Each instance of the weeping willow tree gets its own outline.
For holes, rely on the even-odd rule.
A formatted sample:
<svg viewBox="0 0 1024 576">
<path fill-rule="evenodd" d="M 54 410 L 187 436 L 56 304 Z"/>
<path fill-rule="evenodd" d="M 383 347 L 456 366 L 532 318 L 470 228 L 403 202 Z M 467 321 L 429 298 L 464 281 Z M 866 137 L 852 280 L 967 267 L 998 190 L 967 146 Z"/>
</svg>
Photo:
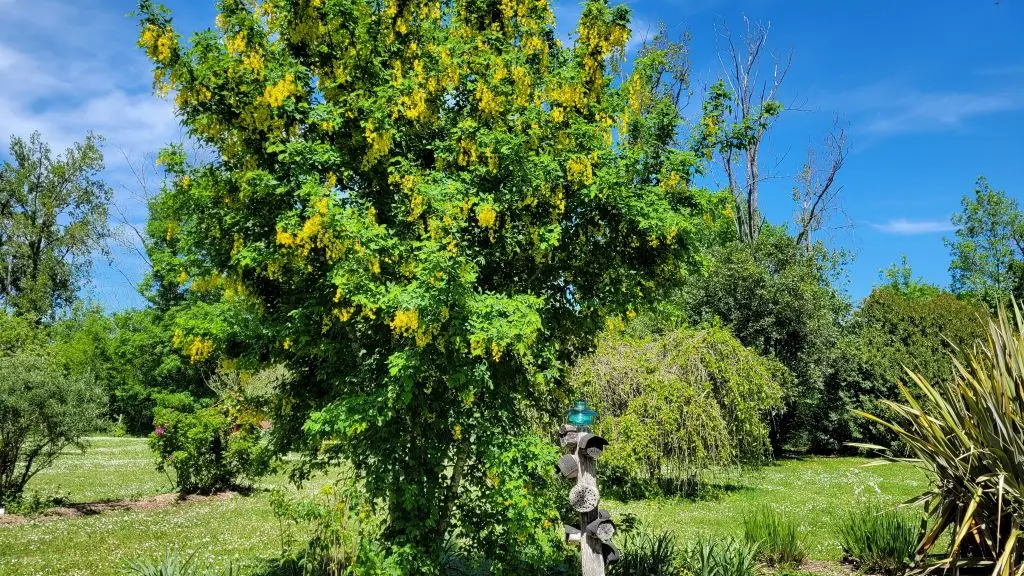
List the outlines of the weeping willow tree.
<svg viewBox="0 0 1024 576">
<path fill-rule="evenodd" d="M 757 355 L 722 328 L 702 330 L 680 329 L 663 334 L 638 336 L 609 334 L 600 339 L 596 351 L 578 364 L 572 376 L 577 390 L 593 403 L 600 415 L 596 429 L 611 442 L 602 460 L 602 475 L 609 474 L 620 489 L 645 491 L 657 487 L 679 491 L 693 488 L 701 469 L 737 463 L 759 464 L 771 457 L 768 418 L 782 410 L 783 388 L 780 381 L 789 374 L 778 362 Z"/>
</svg>

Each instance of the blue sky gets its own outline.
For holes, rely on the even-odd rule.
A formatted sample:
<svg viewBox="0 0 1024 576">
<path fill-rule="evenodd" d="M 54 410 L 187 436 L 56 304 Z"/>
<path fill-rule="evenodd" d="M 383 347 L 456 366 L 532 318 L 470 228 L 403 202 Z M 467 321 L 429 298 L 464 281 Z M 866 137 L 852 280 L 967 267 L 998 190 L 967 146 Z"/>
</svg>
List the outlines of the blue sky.
<svg viewBox="0 0 1024 576">
<path fill-rule="evenodd" d="M 765 212 L 772 222 L 785 222 L 792 214 L 791 187 L 809 146 L 820 142 L 838 115 L 846 123 L 851 152 L 841 176 L 844 217 L 833 224 L 853 224 L 827 232 L 826 239 L 856 256 L 848 270 L 847 290 L 855 300 L 867 295 L 880 270 L 906 255 L 916 274 L 941 285 L 948 284 L 948 253 L 942 237 L 951 235 L 949 218 L 980 174 L 1017 199 L 1024 193 L 1024 46 L 1024 3 L 1007 0 L 938 0 L 914 2 L 841 2 L 762 0 L 735 2 L 700 0 L 659 2 L 631 1 L 636 39 L 656 30 L 660 21 L 674 34 L 690 33 L 695 97 L 721 74 L 716 27 L 727 26 L 738 34 L 746 18 L 770 24 L 769 48 L 780 55 L 792 52 L 792 64 L 779 97 L 789 109 L 778 122 L 763 154 L 775 177 L 761 187 Z M 91 129 L 106 136 L 107 178 L 115 190 L 120 213 L 133 225 L 142 225 L 147 214 L 125 155 L 138 163 L 165 143 L 182 136 L 169 104 L 150 95 L 150 70 L 136 45 L 131 0 L 0 0 L 0 144 L 6 152 L 6 136 L 38 130 L 59 150 Z M 142 257 L 114 246 L 112 264 L 99 263 L 86 292 L 111 309 L 143 304 L 133 287 L 147 267 Z M 189 31 L 212 25 L 212 0 L 169 0 L 179 26 Z M 568 37 L 581 8 L 573 1 L 553 4 L 563 37 Z"/>
</svg>

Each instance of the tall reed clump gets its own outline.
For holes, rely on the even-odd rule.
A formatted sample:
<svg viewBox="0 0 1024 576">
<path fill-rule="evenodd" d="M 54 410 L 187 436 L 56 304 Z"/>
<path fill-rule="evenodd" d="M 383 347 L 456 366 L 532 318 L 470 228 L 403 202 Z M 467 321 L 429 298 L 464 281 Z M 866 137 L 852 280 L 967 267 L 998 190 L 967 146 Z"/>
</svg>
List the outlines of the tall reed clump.
<svg viewBox="0 0 1024 576">
<path fill-rule="evenodd" d="M 798 526 L 793 520 L 784 516 L 769 506 L 762 506 L 744 516 L 744 540 L 756 549 L 757 559 L 771 566 L 786 568 L 796 567 L 802 564 L 806 554 Z"/>
<path fill-rule="evenodd" d="M 920 517 L 907 511 L 874 505 L 870 505 L 849 511 L 840 519 L 837 530 L 845 560 L 857 567 L 861 572 L 883 576 L 896 576 L 905 572 L 910 566 L 913 560 L 920 533 Z"/>
<path fill-rule="evenodd" d="M 674 535 L 668 532 L 652 533 L 641 531 L 628 533 L 623 544 L 622 554 L 618 563 L 612 565 L 609 571 L 610 576 L 676 576 L 682 574 L 681 550 Z"/>
<path fill-rule="evenodd" d="M 690 576 L 757 576 L 756 548 L 742 540 L 731 538 L 720 538 L 705 536 L 682 548 L 681 555 L 684 573 Z"/>
<path fill-rule="evenodd" d="M 1003 307 L 989 324 L 987 339 L 961 359 L 953 358 L 954 374 L 952 380 L 932 384 L 908 369 L 913 391 L 900 385 L 906 403 L 885 402 L 894 414 L 889 421 L 867 413 L 860 414 L 891 429 L 914 455 L 910 460 L 931 474 L 932 486 L 916 500 L 923 503 L 930 522 L 916 545 L 915 562 L 919 567 L 953 567 L 979 569 L 1002 575 L 1024 573 L 1024 388 L 1024 319 L 1016 303 L 1011 316 Z M 929 554 L 942 554 L 945 546 L 939 547 L 940 536 L 948 531 L 952 536 L 948 551 L 939 561 L 925 557 Z M 901 460 L 889 454 L 886 460 Z M 858 445 L 876 450 L 879 446 Z"/>
</svg>

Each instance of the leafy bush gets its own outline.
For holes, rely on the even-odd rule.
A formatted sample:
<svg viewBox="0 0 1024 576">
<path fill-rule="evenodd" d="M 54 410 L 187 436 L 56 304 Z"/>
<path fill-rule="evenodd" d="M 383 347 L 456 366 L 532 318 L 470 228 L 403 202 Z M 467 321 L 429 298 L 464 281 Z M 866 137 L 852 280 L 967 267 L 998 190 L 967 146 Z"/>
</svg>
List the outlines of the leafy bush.
<svg viewBox="0 0 1024 576">
<path fill-rule="evenodd" d="M 177 484 L 180 493 L 207 493 L 235 486 L 244 480 L 253 480 L 270 472 L 274 462 L 274 451 L 269 442 L 266 404 L 276 385 L 291 374 L 279 367 L 271 367 L 255 372 L 221 369 L 207 382 L 220 399 L 214 404 L 208 406 L 209 400 L 197 400 L 187 393 L 156 392 L 155 429 L 150 438 L 151 446 L 158 456 L 158 470 L 174 469 Z"/>
<path fill-rule="evenodd" d="M 36 473 L 52 465 L 65 448 L 74 447 L 84 450 L 83 436 L 97 428 L 103 407 L 102 394 L 88 378 L 70 376 L 51 358 L 38 351 L 22 351 L 6 357 L 0 357 L 0 505 L 18 500 L 26 484 Z"/>
<path fill-rule="evenodd" d="M 462 478 L 455 520 L 465 549 L 471 554 L 479 555 L 489 563 L 491 574 L 537 574 L 560 557 L 564 537 L 558 507 L 567 501 L 565 489 L 552 472 L 552 465 L 558 458 L 558 450 L 549 440 L 524 433 L 495 441 L 480 466 L 487 473 Z"/>
<path fill-rule="evenodd" d="M 949 548 L 949 561 L 990 562 L 994 573 L 1017 573 L 1024 555 L 1020 510 L 1024 509 L 1024 494 L 1020 483 L 1024 476 L 1024 362 L 1024 319 L 1015 305 L 1013 319 L 1001 308 L 997 318 L 989 323 L 988 338 L 962 362 L 954 361 L 954 378 L 933 384 L 919 374 L 908 371 L 911 380 L 924 401 L 920 402 L 908 389 L 902 388 L 906 404 L 885 402 L 895 416 L 889 420 L 866 414 L 862 415 L 890 428 L 913 453 L 917 464 L 930 474 L 933 486 L 918 498 L 924 503 L 931 521 L 928 530 L 922 534 L 918 547 L 919 558 L 935 549 L 943 532 L 952 530 L 954 537 Z"/>
<path fill-rule="evenodd" d="M 731 538 L 720 538 L 704 536 L 699 538 L 694 542 L 682 548 L 682 564 L 685 571 L 689 576 L 755 576 L 757 572 L 756 551 L 755 547 L 741 540 Z"/>
<path fill-rule="evenodd" d="M 897 383 L 904 374 L 904 366 L 912 368 L 928 381 L 946 380 L 954 377 L 949 354 L 968 350 L 985 336 L 985 324 L 989 314 L 983 305 L 958 299 L 950 293 L 938 289 L 928 290 L 921 285 L 902 282 L 877 288 L 868 296 L 854 315 L 836 351 L 835 369 L 826 382 L 826 396 L 829 400 L 817 414 L 818 434 L 814 449 L 824 452 L 838 451 L 846 441 L 891 446 L 897 436 L 884 427 L 858 417 L 851 411 L 862 410 L 887 418 L 892 416 L 881 400 L 897 400 L 902 396 Z"/>
<path fill-rule="evenodd" d="M 611 444 L 602 457 L 602 475 L 607 486 L 616 488 L 620 497 L 646 496 L 657 490 L 680 492 L 693 489 L 703 469 L 739 462 L 752 464 L 764 462 L 771 457 L 768 418 L 782 408 L 782 389 L 777 375 L 785 369 L 747 349 L 722 328 L 697 331 L 682 329 L 658 335 L 638 336 L 606 333 L 600 340 L 596 351 L 577 365 L 572 377 L 579 392 L 589 399 L 601 415 L 596 428 Z"/>
<path fill-rule="evenodd" d="M 797 567 L 802 563 L 806 556 L 798 526 L 793 520 L 785 517 L 775 510 L 767 506 L 762 506 L 746 516 L 744 520 L 744 540 L 755 547 L 758 559 L 772 566 L 787 568 Z"/>
<path fill-rule="evenodd" d="M 896 509 L 871 506 L 849 511 L 839 522 L 838 533 L 845 560 L 852 563 L 863 572 L 885 576 L 896 576 L 905 572 L 913 560 L 920 532 L 920 520 L 916 515 Z"/>
<path fill-rule="evenodd" d="M 221 404 L 191 412 L 183 412 L 169 408 L 157 408 L 155 421 L 156 428 L 150 439 L 150 446 L 158 455 L 157 466 L 159 471 L 174 470 L 176 487 L 183 494 L 212 492 L 236 486 L 244 479 L 254 479 L 266 474 L 271 463 L 270 453 L 262 439 L 263 431 L 258 422 L 244 421 L 229 417 L 229 411 Z"/>
<path fill-rule="evenodd" d="M 837 341 L 841 333 L 841 321 L 848 314 L 849 304 L 834 284 L 842 254 L 830 252 L 817 245 L 807 247 L 799 243 L 782 228 L 764 226 L 754 246 L 737 242 L 716 247 L 710 254 L 711 262 L 706 275 L 691 275 L 684 286 L 681 304 L 691 325 L 725 325 L 740 342 L 763 356 L 779 360 L 793 376 L 780 382 L 785 385 L 785 411 L 773 421 L 773 447 L 777 450 L 814 450 L 818 441 L 818 409 L 832 400 L 824 392 L 824 382 L 833 365 Z"/>
<path fill-rule="evenodd" d="M 683 573 L 681 550 L 674 535 L 668 532 L 654 534 L 641 531 L 628 533 L 625 538 L 618 563 L 612 565 L 609 571 L 609 576 L 675 576 Z"/>
<path fill-rule="evenodd" d="M 385 526 L 385 517 L 376 511 L 363 486 L 347 475 L 330 484 L 325 484 L 314 497 L 287 497 L 279 490 L 271 494 L 271 507 L 280 524 L 284 549 L 282 555 L 287 565 L 293 566 L 302 574 L 334 576 L 363 574 L 371 575 L 392 573 L 387 571 L 399 554 L 380 544 Z"/>
</svg>

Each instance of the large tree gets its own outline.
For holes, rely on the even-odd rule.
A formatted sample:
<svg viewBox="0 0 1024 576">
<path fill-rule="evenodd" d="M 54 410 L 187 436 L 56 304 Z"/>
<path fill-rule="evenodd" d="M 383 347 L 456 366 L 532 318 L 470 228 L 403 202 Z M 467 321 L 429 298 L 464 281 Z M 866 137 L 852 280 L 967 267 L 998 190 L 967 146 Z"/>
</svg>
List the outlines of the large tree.
<svg viewBox="0 0 1024 576">
<path fill-rule="evenodd" d="M 100 248 L 108 230 L 107 220 L 111 191 L 98 176 L 104 168 L 100 137 L 89 133 L 82 143 L 76 143 L 56 158 L 37 131 L 27 140 L 12 136 L 9 149 L 10 160 L 0 165 L 0 305 L 21 314 L 39 319 L 51 316 L 74 301 L 82 280 L 91 265 L 91 255 Z"/>
<path fill-rule="evenodd" d="M 249 352 L 286 363 L 296 375 L 275 428 L 283 433 L 301 422 L 311 459 L 349 458 L 388 508 L 391 543 L 417 551 L 420 567 L 436 556 L 446 531 L 459 526 L 459 494 L 488 492 L 501 485 L 500 471 L 485 469 L 489 449 L 526 426 L 523 409 L 557 399 L 562 365 L 607 325 L 617 325 L 663 280 L 687 268 L 709 220 L 723 213 L 724 202 L 689 185 L 698 165 L 694 154 L 680 146 L 679 75 L 664 42 L 643 50 L 621 83 L 612 80 L 630 34 L 628 10 L 595 0 L 585 4 L 572 47 L 556 41 L 552 11 L 544 0 L 365 1 L 359 0 L 221 0 L 216 29 L 198 33 L 186 46 L 174 32 L 169 13 L 146 0 L 140 3 L 141 45 L 154 62 L 157 90 L 174 90 L 178 116 L 191 137 L 215 152 L 213 162 L 193 162 L 178 149 L 164 151 L 169 185 L 156 201 L 159 279 L 193 290 L 216 290 L 253 304 L 263 340 L 251 340 Z M 177 340 L 201 353 L 218 343 L 199 326 Z"/>
<path fill-rule="evenodd" d="M 1016 199 L 1007 196 L 1005 192 L 991 188 L 986 178 L 980 176 L 973 195 L 965 195 L 962 200 L 962 211 L 952 216 L 952 224 L 957 227 L 954 239 L 945 239 L 953 257 L 950 266 L 953 293 L 978 298 L 994 309 L 997 304 L 1013 296 L 1020 297 L 1024 272 L 1024 216 Z"/>
</svg>

